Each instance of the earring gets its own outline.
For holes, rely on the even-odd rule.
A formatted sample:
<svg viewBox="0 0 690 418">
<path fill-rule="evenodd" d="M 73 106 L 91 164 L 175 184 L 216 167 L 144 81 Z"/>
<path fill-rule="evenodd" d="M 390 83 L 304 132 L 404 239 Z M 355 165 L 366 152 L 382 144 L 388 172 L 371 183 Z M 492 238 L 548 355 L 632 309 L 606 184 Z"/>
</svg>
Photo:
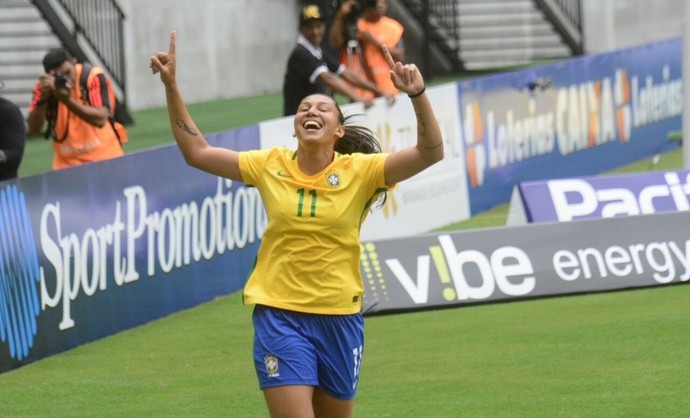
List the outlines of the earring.
<svg viewBox="0 0 690 418">
<path fill-rule="evenodd" d="M 297 137 L 296 133 L 293 133 L 292 135 L 293 137 Z"/>
</svg>

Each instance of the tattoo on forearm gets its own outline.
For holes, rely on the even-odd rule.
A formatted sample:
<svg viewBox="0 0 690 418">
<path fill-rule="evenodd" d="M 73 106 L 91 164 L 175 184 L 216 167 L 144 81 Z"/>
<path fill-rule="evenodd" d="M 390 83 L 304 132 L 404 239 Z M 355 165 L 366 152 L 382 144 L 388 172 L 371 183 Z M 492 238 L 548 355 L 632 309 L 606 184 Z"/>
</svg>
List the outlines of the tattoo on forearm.
<svg viewBox="0 0 690 418">
<path fill-rule="evenodd" d="M 417 118 L 418 134 L 419 137 L 425 137 L 426 135 L 426 131 L 427 131 L 425 122 L 422 119 L 418 114 Z"/>
<path fill-rule="evenodd" d="M 427 130 L 426 125 L 424 121 L 419 115 L 417 115 L 418 129 L 418 138 L 420 139 L 424 138 L 424 142 L 426 142 L 426 134 Z M 440 141 L 439 143 L 429 146 L 418 143 L 418 146 L 423 149 L 430 150 L 435 149 L 443 145 L 443 141 Z"/>
<path fill-rule="evenodd" d="M 194 136 L 198 135 L 197 131 L 193 129 L 182 120 L 180 119 L 176 119 L 176 124 L 177 126 L 188 134 Z"/>
</svg>

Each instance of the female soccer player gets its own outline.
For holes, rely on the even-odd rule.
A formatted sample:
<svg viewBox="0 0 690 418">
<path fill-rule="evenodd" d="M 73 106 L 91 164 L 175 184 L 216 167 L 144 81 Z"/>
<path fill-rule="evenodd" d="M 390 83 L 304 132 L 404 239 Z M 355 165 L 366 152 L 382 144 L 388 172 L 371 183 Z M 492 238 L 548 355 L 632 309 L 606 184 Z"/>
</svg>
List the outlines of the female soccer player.
<svg viewBox="0 0 690 418">
<path fill-rule="evenodd" d="M 415 65 L 395 63 L 388 52 L 392 80 L 397 88 L 411 98 L 418 124 L 418 138 L 415 146 L 389 154 L 380 153 L 378 144 L 369 130 L 346 124 L 338 105 L 330 96 L 310 95 L 303 99 L 294 118 L 294 135 L 297 139 L 297 151 L 280 148 L 242 152 L 210 146 L 191 118 L 176 83 L 175 32 L 171 32 L 169 52 L 159 52 L 152 56 L 150 65 L 154 74 L 158 73 L 164 85 L 173 135 L 187 163 L 209 173 L 250 184 L 258 188 L 267 211 L 268 225 L 257 256 L 256 265 L 244 289 L 244 303 L 254 305 L 254 358 L 260 385 L 271 417 L 348 417 L 352 415 L 363 349 L 363 320 L 360 310 L 364 290 L 359 268 L 360 254 L 359 231 L 370 207 L 380 195 L 394 185 L 420 172 L 443 158 L 443 139 L 430 102 L 426 95 L 423 77 Z"/>
</svg>

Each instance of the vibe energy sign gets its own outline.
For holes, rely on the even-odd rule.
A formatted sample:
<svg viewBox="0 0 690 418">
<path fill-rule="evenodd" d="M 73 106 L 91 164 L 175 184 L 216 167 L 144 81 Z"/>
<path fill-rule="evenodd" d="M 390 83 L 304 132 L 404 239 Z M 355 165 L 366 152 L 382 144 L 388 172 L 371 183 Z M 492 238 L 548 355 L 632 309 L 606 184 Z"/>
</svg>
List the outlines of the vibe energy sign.
<svg viewBox="0 0 690 418">
<path fill-rule="evenodd" d="M 481 303 L 654 286 L 684 283 L 690 281 L 690 218 L 686 212 L 658 214 L 556 223 L 548 223 L 427 235 L 394 240 L 363 242 L 362 247 L 362 269 L 365 287 L 364 308 L 365 314 L 469 305 Z"/>
</svg>

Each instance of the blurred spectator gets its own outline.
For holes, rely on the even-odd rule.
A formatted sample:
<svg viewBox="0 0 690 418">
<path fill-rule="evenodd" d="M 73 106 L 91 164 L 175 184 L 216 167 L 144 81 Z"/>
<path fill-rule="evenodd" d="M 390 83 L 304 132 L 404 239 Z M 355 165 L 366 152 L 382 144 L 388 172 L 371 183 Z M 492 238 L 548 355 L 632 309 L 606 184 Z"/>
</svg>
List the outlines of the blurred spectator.
<svg viewBox="0 0 690 418">
<path fill-rule="evenodd" d="M 325 25 L 325 33 L 327 37 L 330 32 L 336 12 L 340 6 L 341 0 L 302 0 L 301 2 L 304 6 L 312 4 L 318 6 Z M 320 46 L 321 50 L 333 60 L 337 62 L 340 56 L 340 50 L 331 48 L 329 42 L 322 42 Z"/>
<path fill-rule="evenodd" d="M 39 135 L 47 121 L 46 138 L 52 138 L 54 151 L 53 168 L 58 169 L 116 157 L 124 154 L 121 143 L 127 140 L 125 129 L 113 120 L 115 101 L 115 94 L 109 80 L 100 68 L 78 63 L 63 49 L 58 48 L 50 50 L 43 60 L 44 73 L 37 81 L 32 102 L 29 107 L 28 128 L 29 135 Z"/>
<path fill-rule="evenodd" d="M 320 93 L 330 95 L 334 93 L 342 94 L 351 100 L 363 102 L 366 108 L 373 106 L 373 97 L 386 96 L 384 92 L 371 82 L 359 76 L 333 60 L 320 49 L 325 33 L 325 24 L 319 6 L 311 4 L 306 6 L 300 11 L 299 32 L 297 43 L 288 60 L 283 89 L 285 116 L 295 114 L 298 106 L 303 98 L 312 94 Z M 369 96 L 364 96 L 353 89 L 351 85 L 373 93 Z M 386 95 L 390 102 L 394 100 L 392 96 Z"/>
<path fill-rule="evenodd" d="M 390 66 L 385 58 L 384 47 L 386 47 L 395 61 L 404 61 L 405 54 L 402 36 L 404 29 L 400 23 L 386 15 L 388 10 L 388 0 L 344 0 L 335 15 L 330 34 L 330 48 L 338 48 L 341 52 L 340 62 L 351 70 L 364 76 L 376 84 L 379 89 L 389 94 L 397 94 L 397 90 L 392 83 L 389 72 Z M 367 92 L 358 92 L 363 95 L 371 95 Z"/>
<path fill-rule="evenodd" d="M 24 118 L 18 106 L 5 98 L 0 97 L 0 181 L 12 179 L 17 177 L 19 168 L 24 152 L 26 137 L 26 130 Z"/>
</svg>

